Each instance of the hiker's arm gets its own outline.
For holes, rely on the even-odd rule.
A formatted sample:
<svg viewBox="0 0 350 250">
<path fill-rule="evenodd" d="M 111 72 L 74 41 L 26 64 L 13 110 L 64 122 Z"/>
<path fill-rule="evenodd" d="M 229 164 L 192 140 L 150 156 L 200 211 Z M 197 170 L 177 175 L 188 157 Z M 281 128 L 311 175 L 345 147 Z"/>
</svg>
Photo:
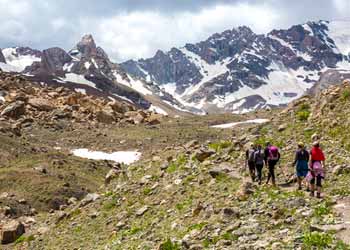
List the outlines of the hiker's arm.
<svg viewBox="0 0 350 250">
<path fill-rule="evenodd" d="M 295 166 L 297 162 L 298 154 L 296 151 L 294 161 L 292 164 L 292 166 Z"/>
</svg>

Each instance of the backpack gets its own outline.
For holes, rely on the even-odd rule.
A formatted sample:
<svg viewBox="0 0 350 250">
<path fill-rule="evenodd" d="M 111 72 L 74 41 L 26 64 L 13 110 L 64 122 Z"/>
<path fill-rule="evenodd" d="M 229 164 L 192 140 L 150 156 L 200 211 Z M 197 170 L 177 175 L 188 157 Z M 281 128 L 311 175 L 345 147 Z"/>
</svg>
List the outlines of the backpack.
<svg viewBox="0 0 350 250">
<path fill-rule="evenodd" d="M 258 164 L 263 164 L 264 162 L 264 151 L 262 150 L 257 150 L 255 153 L 255 163 Z"/>
<path fill-rule="evenodd" d="M 254 162 L 255 160 L 254 161 L 255 150 L 254 149 L 250 149 L 246 152 L 248 152 L 248 162 Z"/>
<path fill-rule="evenodd" d="M 279 160 L 279 151 L 277 147 L 273 146 L 272 145 L 269 149 L 269 153 L 268 160 Z"/>
</svg>

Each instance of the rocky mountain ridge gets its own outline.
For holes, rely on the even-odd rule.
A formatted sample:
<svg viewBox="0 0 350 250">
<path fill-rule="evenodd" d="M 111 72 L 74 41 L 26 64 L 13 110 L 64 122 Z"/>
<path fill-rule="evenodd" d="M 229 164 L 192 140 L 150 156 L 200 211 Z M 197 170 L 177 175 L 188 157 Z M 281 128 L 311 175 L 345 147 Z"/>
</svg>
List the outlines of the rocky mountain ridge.
<svg viewBox="0 0 350 250">
<path fill-rule="evenodd" d="M 91 35 L 86 35 L 82 39 L 73 49 L 67 52 L 62 49 L 57 47 L 51 48 L 41 51 L 21 47 L 2 49 L 5 63 L 0 61 L 0 66 L 4 71 L 21 73 L 32 78 L 33 80 L 47 84 L 56 86 L 75 85 L 78 90 L 82 92 L 97 96 L 102 96 L 109 99 L 128 102 L 146 110 L 157 110 L 163 114 L 168 113 L 164 110 L 174 111 L 174 113 L 181 113 L 180 109 L 182 105 L 173 99 L 171 95 L 162 92 L 158 87 L 147 84 L 143 81 L 129 75 L 117 64 L 112 62 L 102 48 L 97 46 Z M 178 105 L 178 109 L 175 108 L 171 105 Z"/>
<path fill-rule="evenodd" d="M 249 28 L 244 26 L 211 36 L 207 40 L 194 44 L 187 44 L 181 48 L 172 48 L 169 52 L 158 51 L 154 57 L 135 61 L 131 60 L 121 64 L 126 71 L 155 83 L 168 92 L 174 95 L 178 100 L 187 105 L 207 110 L 222 110 L 238 112 L 243 112 L 263 107 L 284 105 L 298 98 L 315 85 L 326 70 L 332 69 L 341 74 L 350 70 L 350 38 L 349 21 L 320 22 L 309 22 L 302 25 L 297 25 L 285 30 L 274 30 L 265 35 L 257 35 Z"/>
</svg>

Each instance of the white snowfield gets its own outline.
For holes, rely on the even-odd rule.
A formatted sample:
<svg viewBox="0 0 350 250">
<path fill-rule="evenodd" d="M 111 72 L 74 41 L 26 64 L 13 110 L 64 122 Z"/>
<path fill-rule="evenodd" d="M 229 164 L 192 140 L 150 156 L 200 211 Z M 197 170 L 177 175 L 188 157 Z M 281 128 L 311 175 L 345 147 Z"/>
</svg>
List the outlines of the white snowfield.
<svg viewBox="0 0 350 250">
<path fill-rule="evenodd" d="M 114 75 L 118 83 L 125 85 L 131 88 L 144 95 L 151 95 L 153 94 L 152 91 L 145 87 L 144 83 L 142 81 L 133 79 L 130 75 L 127 75 L 128 80 L 122 77 L 118 72 L 114 72 Z"/>
<path fill-rule="evenodd" d="M 217 125 L 211 126 L 213 128 L 219 128 L 223 129 L 235 127 L 235 126 L 245 124 L 261 124 L 269 122 L 271 120 L 265 119 L 252 119 L 254 120 L 250 120 L 239 122 L 230 123 Z"/>
<path fill-rule="evenodd" d="M 113 161 L 119 163 L 123 163 L 128 165 L 133 163 L 139 160 L 142 154 L 140 152 L 134 151 L 119 151 L 111 153 L 107 153 L 99 151 L 91 151 L 88 149 L 76 149 L 71 151 L 74 155 L 83 158 L 85 158 L 93 160 L 108 160 Z"/>
<path fill-rule="evenodd" d="M 149 109 L 149 110 L 157 113 L 162 115 L 166 115 L 165 116 L 169 114 L 161 108 L 157 106 L 155 106 L 152 104 Z"/>
<path fill-rule="evenodd" d="M 86 79 L 83 75 L 79 75 L 74 73 L 69 73 L 63 78 L 59 78 L 62 80 L 67 82 L 71 82 L 86 85 L 95 88 L 96 88 L 96 84 Z"/>
<path fill-rule="evenodd" d="M 27 66 L 31 66 L 34 62 L 40 62 L 42 58 L 31 55 L 17 55 L 16 52 L 16 48 L 5 48 L 7 49 L 3 49 L 2 52 L 5 58 L 6 63 L 11 66 L 13 66 L 16 70 L 16 72 L 20 72 L 24 70 Z"/>
</svg>

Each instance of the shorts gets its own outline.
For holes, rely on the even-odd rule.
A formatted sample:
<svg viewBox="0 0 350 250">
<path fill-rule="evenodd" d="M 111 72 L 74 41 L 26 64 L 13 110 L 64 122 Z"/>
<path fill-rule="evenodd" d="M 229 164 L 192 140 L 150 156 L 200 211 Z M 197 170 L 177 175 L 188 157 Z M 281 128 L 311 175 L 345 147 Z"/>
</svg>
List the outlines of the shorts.
<svg viewBox="0 0 350 250">
<path fill-rule="evenodd" d="M 308 173 L 308 162 L 306 161 L 299 161 L 297 162 L 296 171 L 297 177 L 306 177 Z"/>
<path fill-rule="evenodd" d="M 319 175 L 318 176 L 313 178 L 310 180 L 310 184 L 314 185 L 316 181 L 316 186 L 318 187 L 322 187 L 322 181 L 323 177 Z"/>
</svg>

